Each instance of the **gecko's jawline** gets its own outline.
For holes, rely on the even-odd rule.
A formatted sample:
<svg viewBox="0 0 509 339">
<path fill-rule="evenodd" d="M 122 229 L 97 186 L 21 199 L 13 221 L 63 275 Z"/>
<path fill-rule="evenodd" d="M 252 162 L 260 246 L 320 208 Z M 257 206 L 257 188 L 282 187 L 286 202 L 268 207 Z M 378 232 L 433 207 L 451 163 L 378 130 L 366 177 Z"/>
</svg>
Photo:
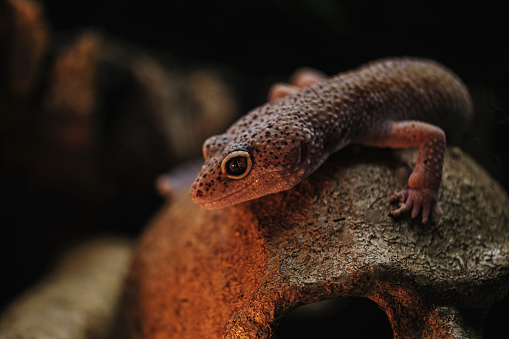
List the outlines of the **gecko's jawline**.
<svg viewBox="0 0 509 339">
<path fill-rule="evenodd" d="M 300 180 L 293 180 L 294 182 L 288 185 L 284 188 L 279 188 L 272 192 L 268 193 L 264 193 L 257 195 L 250 195 L 249 198 L 243 199 L 241 198 L 234 202 L 229 201 L 232 196 L 237 195 L 243 191 L 250 188 L 258 182 L 262 181 L 266 176 L 270 174 L 274 175 L 286 171 L 276 171 L 267 173 L 252 182 L 248 185 L 228 195 L 215 200 L 209 201 L 201 201 L 193 197 L 192 199 L 195 203 L 204 208 L 211 210 L 224 208 L 248 201 L 256 199 L 264 196 L 277 193 L 283 191 L 287 190 L 293 187 Z M 288 177 L 292 174 L 291 170 L 284 175 L 278 177 L 281 179 L 287 177 Z"/>
</svg>

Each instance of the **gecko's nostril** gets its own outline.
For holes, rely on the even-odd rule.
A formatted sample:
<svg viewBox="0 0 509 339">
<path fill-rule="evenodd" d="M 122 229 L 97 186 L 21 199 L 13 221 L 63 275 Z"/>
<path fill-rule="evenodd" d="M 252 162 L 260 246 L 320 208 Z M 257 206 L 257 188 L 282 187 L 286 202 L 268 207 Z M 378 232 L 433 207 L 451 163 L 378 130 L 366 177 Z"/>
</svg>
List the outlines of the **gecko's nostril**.
<svg viewBox="0 0 509 339">
<path fill-rule="evenodd" d="M 204 195 L 203 191 L 199 190 L 197 190 L 195 195 L 197 199 L 198 198 L 202 198 Z"/>
</svg>

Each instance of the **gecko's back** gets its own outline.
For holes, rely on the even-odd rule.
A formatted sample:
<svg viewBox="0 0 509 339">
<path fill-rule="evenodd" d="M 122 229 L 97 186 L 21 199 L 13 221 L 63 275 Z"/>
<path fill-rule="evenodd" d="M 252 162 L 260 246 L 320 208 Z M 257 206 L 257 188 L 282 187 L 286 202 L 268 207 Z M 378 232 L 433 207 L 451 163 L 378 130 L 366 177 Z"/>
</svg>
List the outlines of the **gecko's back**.
<svg viewBox="0 0 509 339">
<path fill-rule="evenodd" d="M 362 81 L 365 88 L 371 88 L 375 92 L 385 96 L 386 107 L 381 109 L 371 107 L 370 112 L 385 112 L 389 118 L 393 113 L 394 120 L 416 120 L 425 121 L 441 127 L 450 138 L 464 131 L 470 120 L 473 110 L 472 103 L 467 88 L 455 74 L 443 66 L 433 61 L 407 58 L 408 59 L 388 59 L 381 62 L 375 62 L 366 66 L 358 73 L 362 77 L 366 77 L 368 81 Z M 371 103 L 372 97 L 366 100 Z M 376 79 L 375 83 L 370 79 Z M 375 88 L 383 89 L 377 91 Z"/>
<path fill-rule="evenodd" d="M 464 131 L 472 116 L 472 105 L 468 91 L 460 79 L 449 70 L 433 61 L 413 58 L 399 58 L 397 59 L 386 59 L 370 63 L 355 70 L 343 73 L 304 89 L 300 92 L 283 98 L 279 101 L 267 106 L 266 114 L 272 114 L 272 110 L 285 110 L 290 114 L 296 114 L 301 118 L 306 119 L 303 113 L 311 111 L 316 118 L 315 123 L 326 129 L 332 129 L 338 123 L 340 130 L 370 127 L 386 120 L 416 120 L 428 122 L 443 128 L 450 140 Z M 334 135 L 333 130 L 322 132 L 326 135 Z"/>
</svg>

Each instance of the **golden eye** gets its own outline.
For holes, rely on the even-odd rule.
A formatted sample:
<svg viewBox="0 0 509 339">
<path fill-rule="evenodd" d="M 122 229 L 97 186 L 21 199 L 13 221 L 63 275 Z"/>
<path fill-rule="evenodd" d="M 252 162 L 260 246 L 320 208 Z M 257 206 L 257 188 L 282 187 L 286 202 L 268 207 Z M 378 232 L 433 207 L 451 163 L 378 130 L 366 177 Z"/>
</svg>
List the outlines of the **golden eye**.
<svg viewBox="0 0 509 339">
<path fill-rule="evenodd" d="M 223 174 L 224 173 L 229 177 L 235 179 L 240 179 L 246 176 L 250 171 L 252 167 L 252 163 L 251 158 L 249 153 L 245 151 L 236 151 L 227 155 L 223 160 L 221 166 Z"/>
</svg>

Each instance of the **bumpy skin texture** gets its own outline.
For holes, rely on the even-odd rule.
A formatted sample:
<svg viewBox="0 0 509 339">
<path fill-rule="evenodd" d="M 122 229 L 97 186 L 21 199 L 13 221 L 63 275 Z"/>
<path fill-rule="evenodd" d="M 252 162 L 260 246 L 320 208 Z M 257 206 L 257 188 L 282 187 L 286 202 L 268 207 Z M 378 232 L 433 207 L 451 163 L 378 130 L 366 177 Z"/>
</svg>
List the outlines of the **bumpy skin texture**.
<svg viewBox="0 0 509 339">
<path fill-rule="evenodd" d="M 253 110 L 231 126 L 224 134 L 211 137 L 202 145 L 205 162 L 191 189 L 191 196 L 194 202 L 208 209 L 222 208 L 291 188 L 318 168 L 330 154 L 351 143 L 394 148 L 419 147 L 418 159 L 414 170 L 409 179 L 409 188 L 394 195 L 390 201 L 400 201 L 400 208 L 390 213 L 396 216 L 409 210 L 414 218 L 422 211 L 422 221 L 427 222 L 431 209 L 441 215 L 441 210 L 437 200 L 437 192 L 440 186 L 446 141 L 445 135 L 463 131 L 472 113 L 472 104 L 467 90 L 459 78 L 442 66 L 432 61 L 418 59 L 402 58 L 376 61 L 355 70 L 324 80 L 319 73 L 306 70 L 295 76 L 292 85 L 275 85 L 269 96 L 270 102 Z M 230 163 L 232 158 L 241 159 L 240 163 Z"/>
</svg>

